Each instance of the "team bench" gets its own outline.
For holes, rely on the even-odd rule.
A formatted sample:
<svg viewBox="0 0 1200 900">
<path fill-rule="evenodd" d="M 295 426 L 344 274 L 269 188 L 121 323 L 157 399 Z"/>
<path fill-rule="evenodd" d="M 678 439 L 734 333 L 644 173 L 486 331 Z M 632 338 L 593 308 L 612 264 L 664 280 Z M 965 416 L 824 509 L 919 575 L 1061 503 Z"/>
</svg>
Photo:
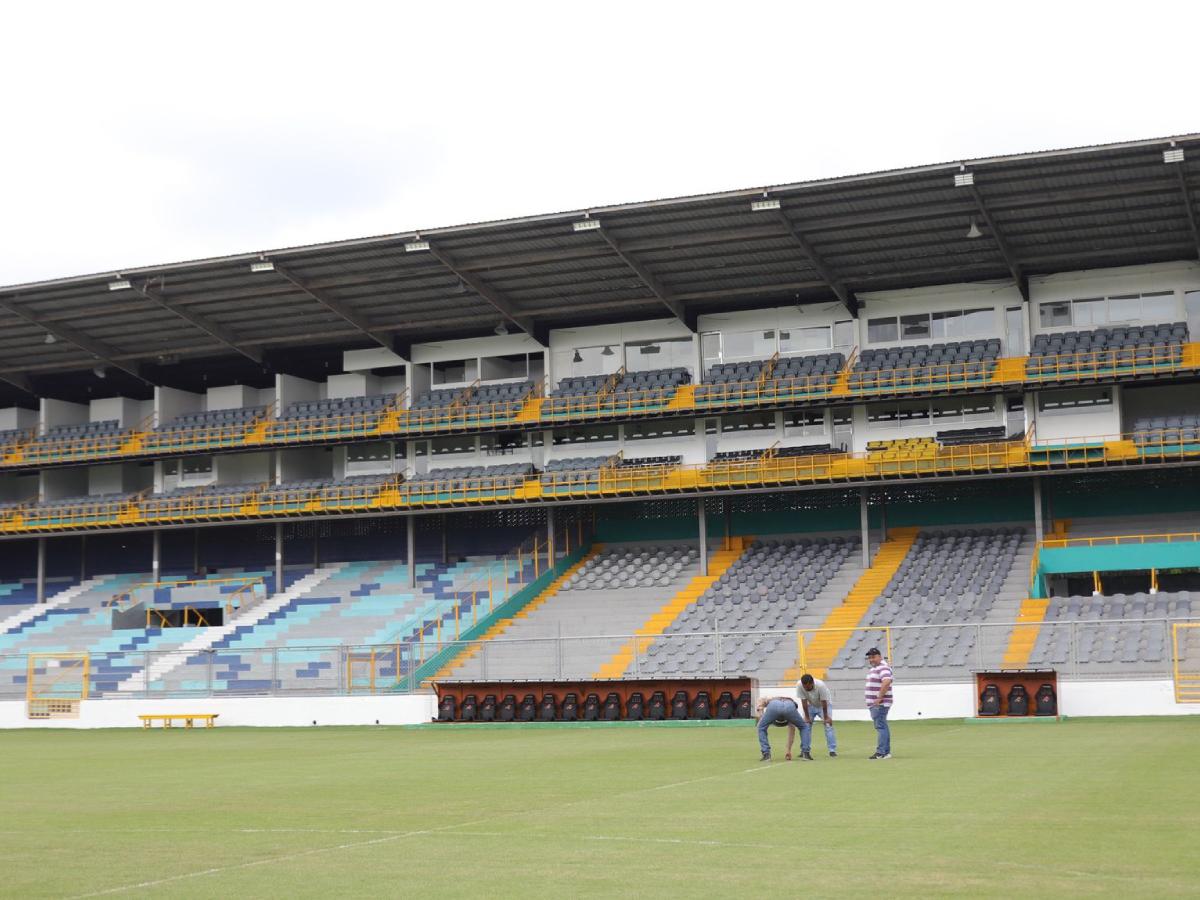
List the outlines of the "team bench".
<svg viewBox="0 0 1200 900">
<path fill-rule="evenodd" d="M 204 723 L 205 727 L 210 728 L 215 727 L 215 720 L 219 714 L 143 714 L 139 715 L 144 728 L 151 728 L 155 722 L 161 721 L 164 728 L 171 728 L 175 720 L 183 720 L 185 728 L 192 728 L 195 722 L 199 721 Z"/>
</svg>

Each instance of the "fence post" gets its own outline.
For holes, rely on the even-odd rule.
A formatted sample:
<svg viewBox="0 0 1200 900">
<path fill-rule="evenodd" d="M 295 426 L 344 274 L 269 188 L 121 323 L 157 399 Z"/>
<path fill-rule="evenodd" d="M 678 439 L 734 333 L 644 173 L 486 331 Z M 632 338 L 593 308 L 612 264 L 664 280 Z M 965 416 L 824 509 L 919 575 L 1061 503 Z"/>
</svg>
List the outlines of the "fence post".
<svg viewBox="0 0 1200 900">
<path fill-rule="evenodd" d="M 713 623 L 716 660 L 716 673 L 718 677 L 723 677 L 722 647 L 721 636 L 718 623 L 715 619 Z"/>
<path fill-rule="evenodd" d="M 980 671 L 984 670 L 982 639 L 982 624 L 976 624 L 976 656 L 977 670 Z"/>
<path fill-rule="evenodd" d="M 207 653 L 207 679 L 209 696 L 213 696 L 215 692 L 214 673 L 214 663 L 215 651 L 210 649 L 206 651 Z"/>
<path fill-rule="evenodd" d="M 279 682 L 278 659 L 278 647 L 271 649 L 272 659 L 271 694 L 275 695 L 280 688 Z"/>
<path fill-rule="evenodd" d="M 640 658 L 639 643 L 635 634 L 632 638 L 633 656 L 633 671 L 635 676 L 640 675 Z"/>
<path fill-rule="evenodd" d="M 1078 631 L 1076 622 L 1070 623 L 1070 649 L 1072 677 L 1077 679 L 1079 662 L 1078 655 Z"/>
<path fill-rule="evenodd" d="M 151 667 L 152 655 L 151 651 L 145 651 L 145 675 L 143 693 L 144 696 L 149 696 L 151 675 L 150 668 Z"/>
<path fill-rule="evenodd" d="M 487 678 L 487 673 L 488 641 L 482 642 L 481 659 L 481 678 L 486 681 Z"/>
<path fill-rule="evenodd" d="M 562 625 L 560 621 L 558 624 L 558 632 L 556 648 L 557 652 L 557 673 L 560 680 L 563 678 L 563 648 Z"/>
</svg>

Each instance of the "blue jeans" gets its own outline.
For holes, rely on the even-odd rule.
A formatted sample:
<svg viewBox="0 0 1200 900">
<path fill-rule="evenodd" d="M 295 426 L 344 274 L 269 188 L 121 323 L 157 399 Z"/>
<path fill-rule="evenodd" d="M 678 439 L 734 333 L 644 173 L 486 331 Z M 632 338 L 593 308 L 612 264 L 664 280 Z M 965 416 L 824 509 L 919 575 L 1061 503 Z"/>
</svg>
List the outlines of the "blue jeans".
<svg viewBox="0 0 1200 900">
<path fill-rule="evenodd" d="M 833 724 L 825 720 L 821 709 L 813 709 L 810 704 L 810 716 L 814 721 L 818 718 L 822 719 L 827 747 L 830 752 L 837 752 L 837 743 Z M 812 724 L 801 734 L 801 752 L 810 752 L 811 746 Z"/>
<path fill-rule="evenodd" d="M 877 744 L 876 753 L 883 755 L 890 754 L 890 732 L 887 719 L 890 707 L 877 705 L 869 708 L 872 720 L 877 733 Z"/>
<path fill-rule="evenodd" d="M 767 735 L 769 727 L 778 719 L 782 718 L 801 731 L 802 742 L 806 740 L 809 727 L 799 712 L 798 706 L 794 701 L 777 699 L 769 702 L 758 722 L 758 736 L 761 750 L 763 754 L 770 754 L 771 750 Z"/>
</svg>

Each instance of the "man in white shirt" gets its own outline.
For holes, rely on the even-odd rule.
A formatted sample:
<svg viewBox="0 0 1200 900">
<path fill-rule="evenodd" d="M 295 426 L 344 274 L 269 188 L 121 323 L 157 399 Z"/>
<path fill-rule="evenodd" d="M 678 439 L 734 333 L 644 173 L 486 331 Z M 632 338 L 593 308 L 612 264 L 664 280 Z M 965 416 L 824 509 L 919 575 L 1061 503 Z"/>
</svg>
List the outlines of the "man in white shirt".
<svg viewBox="0 0 1200 900">
<path fill-rule="evenodd" d="M 832 702 L 831 693 L 825 682 L 805 673 L 796 686 L 797 696 L 801 704 L 804 718 L 809 727 L 801 732 L 801 759 L 811 760 L 810 748 L 813 721 L 819 716 L 823 722 L 827 746 L 830 757 L 837 758 L 837 745 L 832 716 Z"/>
</svg>

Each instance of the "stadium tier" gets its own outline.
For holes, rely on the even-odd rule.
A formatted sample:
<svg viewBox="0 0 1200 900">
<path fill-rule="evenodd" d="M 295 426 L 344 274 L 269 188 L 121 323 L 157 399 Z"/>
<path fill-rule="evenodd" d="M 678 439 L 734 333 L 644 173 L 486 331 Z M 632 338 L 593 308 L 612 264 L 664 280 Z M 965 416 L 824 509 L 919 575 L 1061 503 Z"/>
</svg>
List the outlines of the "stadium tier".
<svg viewBox="0 0 1200 900">
<path fill-rule="evenodd" d="M 730 675 L 786 684 L 807 667 L 840 684 L 856 676 L 863 647 L 883 641 L 907 680 L 965 680 L 971 670 L 1049 665 L 1072 677 L 1177 677 L 1179 647 L 1193 647 L 1191 593 L 1200 591 L 1200 343 L 1200 263 L 1181 201 L 1136 189 L 1160 181 L 1200 146 L 1190 138 L 1170 147 L 1153 141 L 601 209 L 217 259 L 0 289 L 4 303 L 27 312 L 0 339 L 12 362 L 0 385 L 0 610 L 4 610 L 3 690 L 14 693 L 71 672 L 53 654 L 91 656 L 91 695 L 418 690 L 432 679 Z"/>
</svg>

